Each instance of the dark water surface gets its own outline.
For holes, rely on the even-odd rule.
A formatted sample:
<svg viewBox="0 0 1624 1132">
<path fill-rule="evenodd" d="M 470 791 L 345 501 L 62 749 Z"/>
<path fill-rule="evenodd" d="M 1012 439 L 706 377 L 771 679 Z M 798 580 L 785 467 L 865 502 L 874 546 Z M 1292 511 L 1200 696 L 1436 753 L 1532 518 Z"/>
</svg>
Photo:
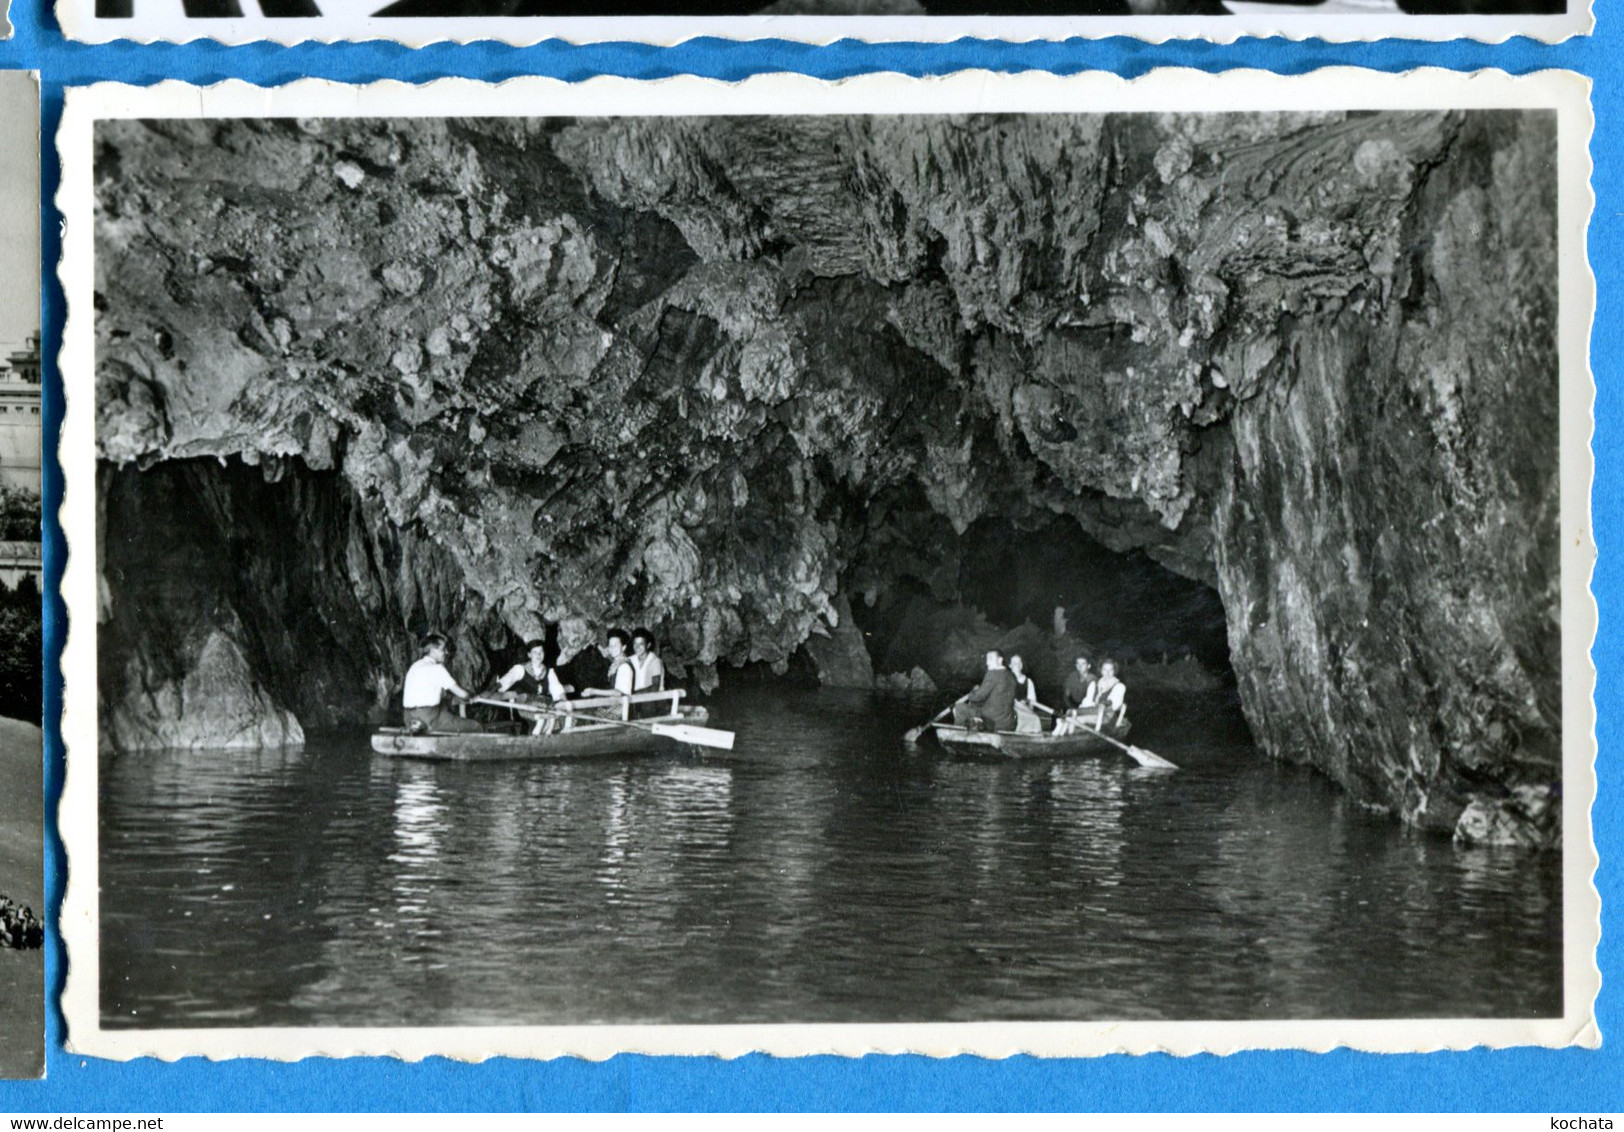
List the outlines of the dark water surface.
<svg viewBox="0 0 1624 1132">
<path fill-rule="evenodd" d="M 713 700 L 713 719 L 739 732 L 736 751 L 543 764 L 443 765 L 375 757 L 361 739 L 285 752 L 179 752 L 102 761 L 102 1000 L 105 1025 L 188 1026 L 1162 1018 L 1182 1019 L 1552 1015 L 1561 1013 L 1559 858 L 1455 847 L 1357 807 L 1321 776 L 1258 756 L 1227 698 L 1136 699 L 1136 740 L 1181 764 L 1178 773 L 1144 772 L 1124 758 L 997 763 L 949 758 L 928 741 L 910 754 L 898 740 L 921 709 L 836 693 L 741 689 Z"/>
</svg>

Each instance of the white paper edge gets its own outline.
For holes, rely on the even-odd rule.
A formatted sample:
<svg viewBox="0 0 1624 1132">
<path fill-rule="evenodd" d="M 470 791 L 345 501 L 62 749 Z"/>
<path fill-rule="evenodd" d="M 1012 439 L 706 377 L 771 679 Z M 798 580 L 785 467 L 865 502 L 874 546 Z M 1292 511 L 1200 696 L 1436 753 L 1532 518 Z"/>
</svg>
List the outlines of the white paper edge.
<svg viewBox="0 0 1624 1132">
<path fill-rule="evenodd" d="M 69 959 L 63 1005 L 69 1051 L 111 1058 L 350 1056 L 364 1054 L 481 1060 L 492 1056 L 605 1058 L 623 1052 L 736 1056 L 758 1051 L 776 1055 L 895 1053 L 1074 1056 L 1162 1051 L 1178 1055 L 1257 1049 L 1427 1051 L 1475 1047 L 1600 1045 L 1593 1007 L 1601 983 L 1595 957 L 1600 927 L 1590 815 L 1596 792 L 1592 644 L 1598 613 L 1588 587 L 1596 552 L 1590 518 L 1594 386 L 1587 354 L 1596 291 L 1584 243 L 1592 209 L 1589 80 L 1568 71 L 1523 75 L 1422 69 L 1399 76 L 1340 67 L 1295 77 L 1241 69 L 1217 74 L 1164 68 L 1132 81 L 1094 72 L 1073 76 L 963 72 L 936 80 L 872 74 L 834 84 L 795 75 L 762 75 L 734 85 L 684 76 L 655 83 L 605 77 L 577 83 L 530 77 L 495 85 L 455 78 L 417 86 L 391 81 L 359 86 L 310 79 L 270 90 L 235 80 L 204 88 L 171 81 L 145 88 L 111 83 L 68 89 L 58 141 L 63 173 L 57 204 L 65 220 L 60 276 L 69 309 L 60 362 L 66 402 L 59 452 L 65 480 L 60 518 L 69 548 L 61 592 L 70 616 L 63 653 L 66 774 L 58 819 L 69 873 L 60 924 Z M 1218 1022 L 1096 1022 L 786 1025 L 103 1030 L 98 1015 L 96 618 L 92 123 L 99 118 L 629 115 L 1175 111 L 1190 110 L 1541 108 L 1558 112 L 1561 407 L 1564 849 L 1564 1017 L 1560 1019 L 1441 1019 Z"/>
<path fill-rule="evenodd" d="M 164 3 L 156 13 L 121 19 L 96 18 L 93 0 L 57 0 L 54 11 L 67 39 L 97 43 L 121 40 L 182 43 L 210 38 L 223 44 L 388 41 L 416 47 L 443 42 L 467 43 L 489 41 L 522 47 L 556 39 L 575 44 L 623 42 L 669 46 L 702 36 L 736 41 L 780 39 L 823 46 L 837 41 L 945 43 L 967 37 L 1008 42 L 1129 37 L 1155 44 L 1184 39 L 1227 44 L 1242 38 L 1279 37 L 1294 41 L 1367 42 L 1390 38 L 1436 42 L 1464 38 L 1498 45 L 1517 35 L 1552 44 L 1593 31 L 1592 0 L 1570 0 L 1574 9 L 1559 15 L 1419 15 L 1364 13 L 1314 14 L 1283 5 L 1283 11 L 1212 16 L 831 16 L 387 17 L 336 14 L 304 18 L 187 18 L 177 3 Z M 138 9 L 152 7 L 155 0 L 138 0 Z"/>
</svg>

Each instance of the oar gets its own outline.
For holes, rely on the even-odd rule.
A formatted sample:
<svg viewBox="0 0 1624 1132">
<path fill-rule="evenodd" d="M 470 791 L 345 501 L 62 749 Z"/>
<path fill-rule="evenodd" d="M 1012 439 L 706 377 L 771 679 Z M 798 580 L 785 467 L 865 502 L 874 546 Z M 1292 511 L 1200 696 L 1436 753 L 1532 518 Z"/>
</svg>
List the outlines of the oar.
<svg viewBox="0 0 1624 1132">
<path fill-rule="evenodd" d="M 611 719 L 590 715 L 569 713 L 487 697 L 474 697 L 471 702 L 509 708 L 519 712 L 565 719 L 571 718 L 598 723 L 611 723 L 642 730 L 690 744 L 728 750 L 733 750 L 735 736 L 733 732 L 694 725 Z"/>
<path fill-rule="evenodd" d="M 951 714 L 953 705 L 950 705 L 926 723 L 911 729 L 903 736 L 904 743 L 915 744 L 927 729 L 932 727 L 945 717 Z"/>
<path fill-rule="evenodd" d="M 689 724 L 672 724 L 656 722 L 623 721 L 611 720 L 626 725 L 649 731 L 657 735 L 669 737 L 685 743 L 732 751 L 734 746 L 735 732 L 721 729 L 715 729 Z"/>
<path fill-rule="evenodd" d="M 523 714 L 560 718 L 576 718 L 570 713 L 566 713 L 514 701 L 482 696 L 474 696 L 466 702 L 504 708 Z M 590 718 L 599 722 L 615 722 L 582 715 L 578 718 Z"/>
<path fill-rule="evenodd" d="M 1161 769 L 1178 769 L 1177 765 L 1153 752 L 1131 745 L 1123 743 L 1105 734 L 1078 721 L 1076 725 L 1083 730 L 1088 732 L 1122 750 L 1137 762 L 1140 766 Z"/>
</svg>

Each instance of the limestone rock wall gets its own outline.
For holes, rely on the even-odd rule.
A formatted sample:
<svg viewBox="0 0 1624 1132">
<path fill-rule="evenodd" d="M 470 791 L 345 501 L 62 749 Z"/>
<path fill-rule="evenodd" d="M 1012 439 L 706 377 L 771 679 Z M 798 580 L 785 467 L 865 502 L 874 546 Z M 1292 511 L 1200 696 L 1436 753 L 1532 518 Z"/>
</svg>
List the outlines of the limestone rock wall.
<svg viewBox="0 0 1624 1132">
<path fill-rule="evenodd" d="M 456 670 L 470 681 L 484 678 L 493 648 L 507 643 L 507 631 L 465 592 L 457 567 L 442 549 L 408 529 L 397 530 L 372 508 L 361 506 L 337 474 L 182 459 L 141 471 L 107 468 L 100 477 L 102 588 L 98 648 L 104 744 L 115 750 L 195 746 L 250 747 L 301 744 L 305 731 L 350 728 L 399 714 L 399 676 L 413 658 L 413 642 L 424 630 L 444 626 L 456 633 Z"/>
<path fill-rule="evenodd" d="M 985 514 L 1028 525 L 1066 514 L 1110 547 L 1138 549 L 1221 590 L 1247 711 L 1262 744 L 1281 757 L 1311 759 L 1363 796 L 1431 826 L 1548 787 L 1555 739 L 1554 542 L 1554 201 L 1547 190 L 1555 126 L 1537 114 L 1373 114 L 516 121 L 102 123 L 98 128 L 98 430 L 107 465 L 143 469 L 205 455 L 331 471 L 388 537 L 433 547 L 467 603 L 519 638 L 555 621 L 570 652 L 606 622 L 652 623 L 703 679 L 718 662 L 783 662 L 810 636 L 840 640 L 843 589 L 940 579 L 932 523 L 960 533 Z"/>
<path fill-rule="evenodd" d="M 1232 414 L 1233 461 L 1214 511 L 1219 570 L 1233 659 L 1253 730 L 1271 752 L 1322 766 L 1366 801 L 1396 808 L 1409 821 L 1471 837 L 1549 842 L 1558 835 L 1560 763 L 1559 505 L 1554 458 L 1558 433 L 1554 342 L 1554 196 L 1539 172 L 1550 159 L 1549 123 L 1534 115 L 1506 136 L 1481 118 L 1467 123 L 1454 145 L 1463 155 L 1432 170 L 1405 222 L 1401 244 L 1413 251 L 1378 311 L 1345 309 L 1282 341 L 1283 374 Z"/>
</svg>

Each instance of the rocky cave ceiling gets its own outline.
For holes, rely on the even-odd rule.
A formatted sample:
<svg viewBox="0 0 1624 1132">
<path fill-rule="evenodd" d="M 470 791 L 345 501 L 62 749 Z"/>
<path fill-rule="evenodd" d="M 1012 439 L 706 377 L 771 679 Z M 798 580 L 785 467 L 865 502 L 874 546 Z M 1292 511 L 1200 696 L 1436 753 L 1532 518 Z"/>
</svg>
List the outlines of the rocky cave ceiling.
<svg viewBox="0 0 1624 1132">
<path fill-rule="evenodd" d="M 1068 512 L 1112 547 L 1145 546 L 1177 570 L 1211 579 L 1212 428 L 1286 367 L 1281 335 L 1303 317 L 1378 316 L 1395 289 L 1410 193 L 1459 128 L 1447 117 L 905 119 L 520 121 L 103 124 L 100 136 L 100 447 L 116 463 L 209 454 L 338 466 L 361 491 L 382 496 L 395 523 L 420 522 L 464 564 L 468 581 L 524 635 L 544 620 L 680 619 L 688 605 L 751 609 L 681 644 L 691 658 L 775 658 L 794 648 L 821 615 L 880 500 L 920 494 L 960 531 L 981 515 Z"/>
</svg>

